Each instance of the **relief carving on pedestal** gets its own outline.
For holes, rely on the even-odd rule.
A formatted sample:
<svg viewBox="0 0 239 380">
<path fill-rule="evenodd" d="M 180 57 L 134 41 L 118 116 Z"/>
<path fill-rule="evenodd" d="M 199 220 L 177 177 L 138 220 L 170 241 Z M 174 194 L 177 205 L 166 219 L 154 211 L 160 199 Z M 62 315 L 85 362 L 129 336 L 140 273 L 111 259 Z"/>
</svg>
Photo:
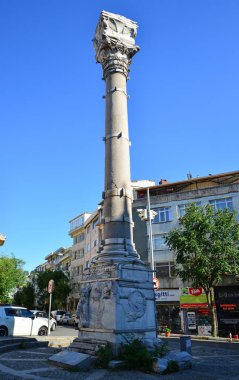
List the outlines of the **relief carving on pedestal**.
<svg viewBox="0 0 239 380">
<path fill-rule="evenodd" d="M 89 298 L 91 290 L 91 285 L 89 284 L 85 285 L 80 291 L 80 298 L 77 307 L 76 314 L 79 319 L 79 323 L 78 326 L 81 327 L 89 327 Z"/>
<path fill-rule="evenodd" d="M 128 297 L 128 304 L 125 310 L 128 322 L 134 322 L 139 318 L 140 318 L 145 314 L 146 308 L 146 299 L 144 295 L 140 291 L 136 290 L 136 291 L 131 292 Z"/>
<path fill-rule="evenodd" d="M 90 317 L 92 324 L 96 327 L 101 328 L 103 327 L 102 322 L 102 318 L 104 313 L 105 307 L 105 300 L 110 299 L 112 294 L 112 283 L 110 282 L 97 282 L 92 285 L 92 289 L 90 299 Z"/>
</svg>

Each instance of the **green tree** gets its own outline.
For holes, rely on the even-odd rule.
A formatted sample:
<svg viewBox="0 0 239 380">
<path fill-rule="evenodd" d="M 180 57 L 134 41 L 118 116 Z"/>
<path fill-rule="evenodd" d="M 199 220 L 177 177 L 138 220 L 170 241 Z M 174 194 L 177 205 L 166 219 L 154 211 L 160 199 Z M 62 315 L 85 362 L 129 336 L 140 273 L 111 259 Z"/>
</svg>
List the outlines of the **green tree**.
<svg viewBox="0 0 239 380">
<path fill-rule="evenodd" d="M 239 250 L 238 246 L 239 236 L 239 226 L 236 220 L 234 212 L 230 212 L 228 209 L 215 211 L 211 205 L 204 207 L 197 206 L 192 204 L 187 207 L 185 215 L 179 220 L 180 228 L 171 230 L 166 240 L 169 248 L 175 252 L 176 256 L 176 272 L 183 282 L 190 282 L 194 288 L 202 287 L 206 294 L 209 309 L 212 321 L 212 335 L 217 337 L 217 320 L 215 308 L 213 307 L 214 301 L 214 286 L 219 284 L 225 274 L 234 274 L 239 273 Z"/>
<path fill-rule="evenodd" d="M 12 255 L 10 258 L 8 255 L 1 255 L 0 258 L 0 302 L 4 303 L 11 302 L 13 294 L 16 288 L 19 288 L 25 284 L 27 280 L 27 272 L 23 270 L 24 261 L 16 258 Z"/>
<path fill-rule="evenodd" d="M 14 298 L 15 303 L 20 306 L 23 306 L 29 309 L 33 309 L 34 308 L 35 300 L 35 293 L 33 284 L 29 283 L 25 286 L 24 286 L 15 293 Z"/>
<path fill-rule="evenodd" d="M 48 309 L 49 299 L 49 294 L 47 291 L 48 284 L 51 279 L 55 281 L 55 290 L 53 294 L 52 301 L 52 309 L 66 308 L 67 298 L 71 290 L 68 277 L 61 271 L 52 271 L 48 270 L 44 272 L 39 272 L 36 278 L 36 282 L 38 290 L 37 296 L 40 307 L 44 309 Z"/>
</svg>

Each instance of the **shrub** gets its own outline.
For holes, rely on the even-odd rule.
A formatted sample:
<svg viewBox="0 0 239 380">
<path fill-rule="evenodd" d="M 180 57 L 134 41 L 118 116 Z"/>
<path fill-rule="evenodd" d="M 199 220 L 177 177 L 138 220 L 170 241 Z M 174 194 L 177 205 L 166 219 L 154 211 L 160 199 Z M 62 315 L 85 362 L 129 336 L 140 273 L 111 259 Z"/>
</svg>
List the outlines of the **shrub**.
<svg viewBox="0 0 239 380">
<path fill-rule="evenodd" d="M 163 342 L 161 346 L 154 349 L 153 354 L 155 358 L 159 357 L 161 358 L 168 354 L 169 350 L 168 345 L 166 342 Z"/>
<path fill-rule="evenodd" d="M 174 360 L 170 360 L 168 363 L 167 367 L 165 371 L 163 371 L 163 374 L 169 374 L 174 372 L 178 372 L 179 371 L 179 367 L 178 362 Z"/>
<path fill-rule="evenodd" d="M 137 340 L 133 340 L 130 344 L 124 345 L 121 348 L 119 356 L 120 358 L 121 359 L 125 361 L 125 365 L 127 369 L 138 370 L 140 370 L 144 372 L 151 372 L 152 370 L 152 366 L 155 359 L 155 358 L 154 354 L 148 351 L 147 349 L 140 340 L 136 339 Z"/>
<path fill-rule="evenodd" d="M 108 368 L 108 362 L 114 358 L 112 347 L 108 342 L 107 345 L 99 348 L 96 353 L 97 358 L 96 362 L 96 366 L 99 368 Z"/>
</svg>

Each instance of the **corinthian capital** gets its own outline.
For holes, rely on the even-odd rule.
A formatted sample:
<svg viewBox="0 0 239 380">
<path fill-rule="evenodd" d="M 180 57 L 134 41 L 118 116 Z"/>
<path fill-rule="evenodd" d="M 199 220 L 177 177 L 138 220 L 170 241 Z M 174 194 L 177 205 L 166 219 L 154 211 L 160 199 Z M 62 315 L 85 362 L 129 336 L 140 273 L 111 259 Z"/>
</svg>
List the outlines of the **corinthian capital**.
<svg viewBox="0 0 239 380">
<path fill-rule="evenodd" d="M 96 30 L 94 40 L 94 48 L 96 52 L 96 61 L 102 64 L 105 79 L 110 74 L 114 72 L 122 72 L 127 78 L 131 61 L 134 54 L 139 50 L 139 46 L 135 45 L 135 39 L 137 32 L 137 23 L 119 15 L 102 11 L 100 17 Z"/>
</svg>

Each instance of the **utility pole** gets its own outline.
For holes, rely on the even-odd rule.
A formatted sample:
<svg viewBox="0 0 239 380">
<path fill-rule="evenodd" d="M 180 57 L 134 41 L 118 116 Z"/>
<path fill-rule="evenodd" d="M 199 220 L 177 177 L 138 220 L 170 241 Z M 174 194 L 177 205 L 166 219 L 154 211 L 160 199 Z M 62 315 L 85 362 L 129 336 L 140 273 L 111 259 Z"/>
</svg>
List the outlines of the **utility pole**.
<svg viewBox="0 0 239 380">
<path fill-rule="evenodd" d="M 150 197 L 149 190 L 149 186 L 147 189 L 147 210 L 149 226 L 149 244 L 151 260 L 151 268 L 153 272 L 154 270 L 154 255 L 153 244 L 152 229 L 151 212 Z M 154 215 L 152 219 L 156 216 Z"/>
<path fill-rule="evenodd" d="M 153 246 L 152 227 L 152 221 L 158 213 L 153 210 L 151 210 L 150 199 L 149 188 L 147 188 L 147 205 L 146 209 L 137 209 L 137 211 L 141 220 L 148 222 L 149 243 L 150 261 L 150 265 L 153 272 L 155 271 L 154 264 L 154 251 Z"/>
</svg>

